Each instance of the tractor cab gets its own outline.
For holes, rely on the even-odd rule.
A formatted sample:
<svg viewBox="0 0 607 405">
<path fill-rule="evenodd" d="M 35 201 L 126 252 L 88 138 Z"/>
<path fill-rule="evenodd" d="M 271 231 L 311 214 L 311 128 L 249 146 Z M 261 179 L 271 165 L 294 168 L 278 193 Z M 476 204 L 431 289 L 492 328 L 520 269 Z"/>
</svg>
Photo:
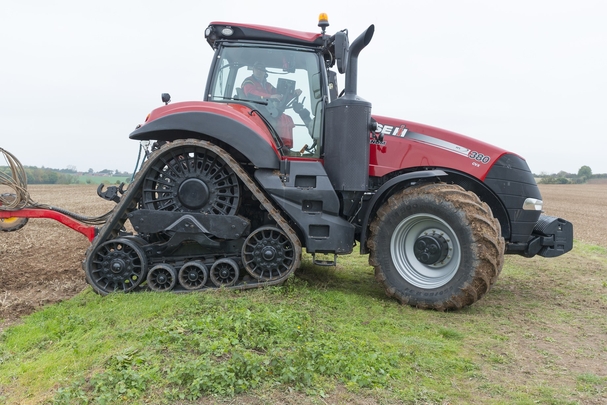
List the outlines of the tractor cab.
<svg viewBox="0 0 607 405">
<path fill-rule="evenodd" d="M 350 44 L 346 29 L 329 36 L 324 31 L 329 25 L 326 14 L 320 14 L 318 26 L 322 29 L 321 33 L 310 33 L 264 26 L 214 22 L 204 31 L 207 42 L 216 50 L 205 94 L 205 101 L 246 104 L 251 108 L 250 115 L 259 114 L 274 134 L 278 149 L 283 156 L 296 156 L 324 159 L 324 167 L 334 189 L 338 191 L 360 193 L 368 190 L 369 136 L 374 124 L 371 115 L 371 104 L 357 96 L 358 54 L 369 44 L 374 32 L 373 24 Z M 344 94 L 337 97 L 334 67 L 345 76 Z"/>
<path fill-rule="evenodd" d="M 240 41 L 222 41 L 217 47 L 205 99 L 212 102 L 245 104 L 253 110 L 251 114 L 258 113 L 277 136 L 278 148 L 285 155 L 302 155 L 319 158 L 324 107 L 327 98 L 326 83 L 323 68 L 323 60 L 314 49 L 291 49 L 279 44 L 263 43 L 244 43 Z"/>
</svg>

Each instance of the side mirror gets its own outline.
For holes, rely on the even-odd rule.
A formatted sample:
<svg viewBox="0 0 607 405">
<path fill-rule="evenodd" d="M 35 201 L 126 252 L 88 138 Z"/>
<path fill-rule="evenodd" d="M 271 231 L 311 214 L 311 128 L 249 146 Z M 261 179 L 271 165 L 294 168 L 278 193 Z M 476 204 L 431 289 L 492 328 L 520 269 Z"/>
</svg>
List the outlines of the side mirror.
<svg viewBox="0 0 607 405">
<path fill-rule="evenodd" d="M 171 97 L 169 93 L 162 93 L 161 95 L 161 99 L 164 104 L 165 102 L 165 105 L 169 105 L 167 104 L 171 101 Z"/>
<path fill-rule="evenodd" d="M 334 49 L 337 67 L 340 74 L 346 73 L 348 60 L 349 43 L 347 33 L 340 31 L 335 34 L 334 38 Z"/>
</svg>

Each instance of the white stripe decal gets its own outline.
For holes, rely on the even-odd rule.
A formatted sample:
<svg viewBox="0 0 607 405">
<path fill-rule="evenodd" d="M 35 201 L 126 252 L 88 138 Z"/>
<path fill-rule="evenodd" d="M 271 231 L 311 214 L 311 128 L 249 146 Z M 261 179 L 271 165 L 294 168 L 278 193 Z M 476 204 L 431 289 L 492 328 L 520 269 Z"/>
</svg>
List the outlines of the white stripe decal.
<svg viewBox="0 0 607 405">
<path fill-rule="evenodd" d="M 461 146 L 450 142 L 435 138 L 430 136 L 408 131 L 405 136 L 406 138 L 410 138 L 418 142 L 434 146 L 439 148 L 445 150 L 458 154 L 462 156 L 469 157 L 470 149 Z"/>
</svg>

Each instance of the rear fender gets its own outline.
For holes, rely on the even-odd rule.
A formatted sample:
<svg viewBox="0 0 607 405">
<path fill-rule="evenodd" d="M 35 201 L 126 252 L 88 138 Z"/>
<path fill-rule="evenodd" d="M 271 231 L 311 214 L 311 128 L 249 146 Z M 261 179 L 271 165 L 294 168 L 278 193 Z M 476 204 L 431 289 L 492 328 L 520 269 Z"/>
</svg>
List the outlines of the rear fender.
<svg viewBox="0 0 607 405">
<path fill-rule="evenodd" d="M 251 120 L 251 127 L 246 125 L 246 119 L 236 119 L 213 112 L 203 111 L 188 111 L 186 112 L 179 112 L 162 116 L 138 128 L 129 135 L 129 139 L 142 140 L 173 141 L 177 139 L 194 138 L 199 139 L 216 140 L 224 143 L 237 150 L 258 168 L 279 169 L 279 158 L 278 153 L 268 134 L 262 134 L 251 128 L 258 125 Z"/>
</svg>

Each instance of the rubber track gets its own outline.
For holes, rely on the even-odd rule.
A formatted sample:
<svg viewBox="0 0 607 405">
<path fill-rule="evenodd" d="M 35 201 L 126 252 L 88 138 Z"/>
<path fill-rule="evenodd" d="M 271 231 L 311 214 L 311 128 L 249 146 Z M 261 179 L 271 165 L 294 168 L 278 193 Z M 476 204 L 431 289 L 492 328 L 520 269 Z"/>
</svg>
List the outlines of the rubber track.
<svg viewBox="0 0 607 405">
<path fill-rule="evenodd" d="M 236 290 L 255 288 L 282 284 L 300 265 L 302 248 L 297 234 L 256 184 L 238 163 L 224 150 L 216 145 L 209 142 L 193 139 L 183 139 L 166 144 L 151 154 L 131 183 L 105 224 L 99 231 L 97 236 L 87 250 L 85 259 L 82 264 L 87 281 L 92 287 L 87 269 L 90 256 L 101 244 L 109 240 L 119 237 L 119 233 L 127 219 L 127 214 L 135 210 L 142 190 L 142 184 L 150 167 L 169 151 L 186 146 L 196 146 L 211 150 L 223 159 L 266 210 L 279 227 L 286 235 L 292 244 L 295 254 L 294 261 L 289 271 L 280 278 L 268 281 L 250 280 L 246 283 L 222 288 Z M 189 292 L 203 291 L 210 288 L 188 291 Z M 106 294 L 101 291 L 95 291 L 102 295 Z"/>
</svg>

